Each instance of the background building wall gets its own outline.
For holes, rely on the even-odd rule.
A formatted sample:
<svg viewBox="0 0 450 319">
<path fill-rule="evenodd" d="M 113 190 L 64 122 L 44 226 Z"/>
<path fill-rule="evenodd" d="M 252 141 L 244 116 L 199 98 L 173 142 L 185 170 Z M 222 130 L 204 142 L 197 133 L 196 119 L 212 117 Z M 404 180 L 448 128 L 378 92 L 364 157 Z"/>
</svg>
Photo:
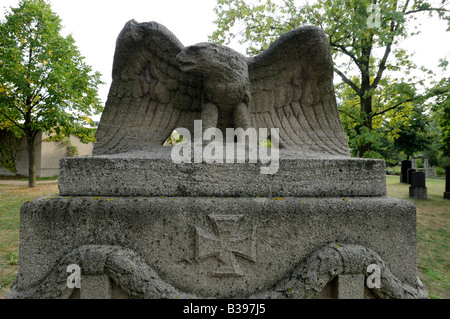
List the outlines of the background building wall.
<svg viewBox="0 0 450 319">
<path fill-rule="evenodd" d="M 36 177 L 48 177 L 57 176 L 59 171 L 59 162 L 61 158 L 71 156 L 70 151 L 67 144 L 63 142 L 45 141 L 48 136 L 42 133 L 38 133 L 35 142 Z M 26 139 L 23 136 L 16 157 L 16 165 L 17 173 L 15 174 L 0 166 L 0 175 L 7 176 L 12 176 L 17 175 L 24 176 L 28 176 L 28 157 Z M 77 156 L 90 156 L 92 153 L 94 143 L 90 142 L 87 144 L 81 143 L 78 137 L 72 135 L 70 138 L 71 145 L 77 147 Z"/>
</svg>

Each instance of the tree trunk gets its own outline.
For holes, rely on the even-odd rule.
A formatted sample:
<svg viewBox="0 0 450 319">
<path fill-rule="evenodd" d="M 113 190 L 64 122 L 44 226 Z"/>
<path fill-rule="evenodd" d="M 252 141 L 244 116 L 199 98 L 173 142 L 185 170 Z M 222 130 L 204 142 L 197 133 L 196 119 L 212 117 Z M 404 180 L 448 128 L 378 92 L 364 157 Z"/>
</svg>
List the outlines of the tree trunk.
<svg viewBox="0 0 450 319">
<path fill-rule="evenodd" d="M 359 135 L 366 134 L 368 130 L 370 134 L 372 130 L 372 97 L 361 98 L 361 109 L 360 116 L 362 120 L 362 124 L 359 127 Z M 372 141 L 365 141 L 359 146 L 358 153 L 358 157 L 363 157 L 366 152 L 372 150 Z"/>
<path fill-rule="evenodd" d="M 36 187 L 36 171 L 35 154 L 35 150 L 34 146 L 35 136 L 37 135 L 30 133 L 32 134 L 26 134 L 27 142 L 28 159 L 28 163 L 29 169 L 28 167 L 29 181 L 29 187 Z"/>
<path fill-rule="evenodd" d="M 360 116 L 362 120 L 362 123 L 358 130 L 358 134 L 364 134 L 366 130 L 371 134 L 372 128 L 372 111 L 373 113 L 372 104 L 372 96 L 370 93 L 370 76 L 367 71 L 362 74 L 361 90 L 360 97 Z M 369 141 L 365 141 L 362 145 L 359 146 L 358 153 L 358 157 L 363 157 L 365 152 L 372 150 L 372 143 Z M 368 71 L 368 64 L 366 68 Z"/>
</svg>

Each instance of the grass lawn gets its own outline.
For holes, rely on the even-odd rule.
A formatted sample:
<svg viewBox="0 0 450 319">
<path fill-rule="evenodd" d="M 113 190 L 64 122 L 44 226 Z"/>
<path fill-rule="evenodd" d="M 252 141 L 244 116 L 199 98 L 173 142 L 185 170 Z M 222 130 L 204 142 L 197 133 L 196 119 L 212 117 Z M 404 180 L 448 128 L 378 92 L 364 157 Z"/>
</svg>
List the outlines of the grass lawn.
<svg viewBox="0 0 450 319">
<path fill-rule="evenodd" d="M 35 198 L 52 194 L 56 194 L 59 192 L 57 183 L 43 184 L 38 184 L 36 188 L 31 189 L 27 186 L 2 185 L 0 179 L 0 298 L 4 298 L 10 286 L 17 275 L 18 267 L 19 235 L 20 213 L 20 208 L 24 202 Z"/>
<path fill-rule="evenodd" d="M 386 176 L 387 184 L 388 196 L 408 200 L 414 203 L 417 209 L 417 227 L 418 249 L 418 264 L 419 276 L 428 292 L 431 298 L 435 298 L 450 299 L 450 277 L 449 275 L 450 265 L 450 200 L 443 199 L 443 195 L 445 188 L 445 180 L 439 179 L 427 178 L 426 182 L 427 190 L 427 200 L 422 200 L 409 198 L 409 185 L 399 182 L 399 176 Z"/>
<path fill-rule="evenodd" d="M 418 264 L 419 275 L 431 298 L 450 299 L 450 278 L 448 273 L 450 266 L 450 254 L 449 250 L 450 240 L 450 201 L 442 199 L 446 181 L 442 179 L 427 179 L 428 200 L 415 200 L 408 197 L 408 191 L 409 185 L 400 183 L 399 176 L 386 176 L 388 196 L 412 201 L 417 207 Z M 4 298 L 18 271 L 19 229 L 19 213 L 21 205 L 26 201 L 39 197 L 58 193 L 57 183 L 45 184 L 39 184 L 35 189 L 31 189 L 26 186 L 1 185 L 0 179 L 0 299 Z"/>
</svg>

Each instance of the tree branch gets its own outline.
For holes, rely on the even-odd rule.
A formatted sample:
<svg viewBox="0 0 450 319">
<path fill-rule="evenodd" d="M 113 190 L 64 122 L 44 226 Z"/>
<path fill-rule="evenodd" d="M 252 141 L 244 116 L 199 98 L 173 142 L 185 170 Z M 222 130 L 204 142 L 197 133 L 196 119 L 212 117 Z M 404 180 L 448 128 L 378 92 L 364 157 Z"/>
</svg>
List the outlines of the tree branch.
<svg viewBox="0 0 450 319">
<path fill-rule="evenodd" d="M 350 113 L 343 111 L 345 110 L 338 109 L 339 112 L 344 114 L 349 117 L 355 121 L 357 121 L 357 119 L 353 116 L 349 114 Z"/>
<path fill-rule="evenodd" d="M 376 88 L 380 81 L 383 73 L 386 68 L 387 59 L 391 51 L 392 43 L 393 42 L 389 42 L 386 47 L 382 60 L 381 60 L 377 74 L 374 80 L 371 85 L 371 88 Z"/>
<path fill-rule="evenodd" d="M 24 127 L 23 127 L 18 123 L 3 112 L 0 109 L 0 114 L 10 121 L 16 126 L 22 130 L 25 131 Z"/>
<path fill-rule="evenodd" d="M 333 47 L 337 48 L 343 53 L 351 58 L 360 70 L 361 70 L 361 68 L 360 61 L 350 52 L 342 45 L 334 43 L 330 41 L 330 45 Z"/>
<path fill-rule="evenodd" d="M 396 104 L 395 105 L 388 108 L 379 112 L 373 114 L 373 117 L 384 114 L 385 113 L 396 108 L 405 103 L 412 102 L 420 99 L 420 96 L 415 96 L 417 97 L 410 98 Z"/>
<path fill-rule="evenodd" d="M 353 82 L 347 78 L 344 74 L 335 67 L 334 66 L 334 71 L 342 78 L 343 82 L 347 84 L 359 95 L 360 95 L 361 91 L 359 87 Z"/>
<path fill-rule="evenodd" d="M 426 12 L 426 11 L 430 12 L 434 11 L 439 12 L 450 12 L 450 10 L 448 10 L 444 8 L 422 8 L 420 9 L 419 9 L 407 11 L 404 14 L 406 15 L 421 12 Z"/>
<path fill-rule="evenodd" d="M 393 40 L 394 35 L 398 25 L 399 24 L 395 25 L 394 21 L 391 21 L 390 29 L 391 33 L 391 35 L 390 40 L 386 46 L 384 54 L 379 66 L 376 77 L 371 85 L 371 88 L 376 88 L 380 81 L 383 73 L 386 68 L 386 65 L 388 57 L 391 51 Z M 409 2 L 409 0 L 408 0 L 405 5 L 405 6 L 402 11 L 406 10 L 406 8 Z"/>
</svg>

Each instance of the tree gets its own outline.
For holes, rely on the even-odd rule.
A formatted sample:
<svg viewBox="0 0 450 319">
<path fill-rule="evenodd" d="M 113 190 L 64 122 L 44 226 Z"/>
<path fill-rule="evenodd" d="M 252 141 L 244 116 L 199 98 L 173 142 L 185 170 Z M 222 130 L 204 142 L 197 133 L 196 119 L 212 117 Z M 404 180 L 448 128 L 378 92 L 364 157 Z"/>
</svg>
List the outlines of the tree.
<svg viewBox="0 0 450 319">
<path fill-rule="evenodd" d="M 241 44 L 248 44 L 247 54 L 256 54 L 267 48 L 275 38 L 295 27 L 308 24 L 319 26 L 328 36 L 335 63 L 334 71 L 339 77 L 353 92 L 357 103 L 359 120 L 355 130 L 357 135 L 363 137 L 358 147 L 357 155 L 361 157 L 372 150 L 374 137 L 371 136 L 376 118 L 409 102 L 423 101 L 431 97 L 432 90 L 420 95 L 417 86 L 424 86 L 423 79 L 418 80 L 409 72 L 416 68 L 407 52 L 399 46 L 401 40 L 420 32 L 412 30 L 417 26 L 413 22 L 417 15 L 421 13 L 436 14 L 450 22 L 450 11 L 446 8 L 449 2 L 445 0 L 435 4 L 422 0 L 409 1 L 385 0 L 318 0 L 311 4 L 297 6 L 294 0 L 275 1 L 271 0 L 248 1 L 242 0 L 218 0 L 215 10 L 218 18 L 214 21 L 218 28 L 210 37 L 211 41 L 221 44 L 229 44 L 231 40 L 238 39 Z M 384 87 L 396 86 L 388 95 L 391 99 L 383 109 L 374 110 L 374 101 L 381 96 L 374 95 L 385 78 L 387 70 L 391 72 L 391 82 Z M 397 71 L 398 77 L 392 77 Z"/>
<path fill-rule="evenodd" d="M 18 172 L 17 171 L 16 166 L 16 155 L 21 141 L 20 137 L 15 136 L 14 133 L 9 130 L 5 129 L 0 129 L 0 165 L 5 168 L 14 173 Z"/>
<path fill-rule="evenodd" d="M 71 134 L 79 136 L 82 142 L 86 142 L 92 135 L 86 125 L 95 125 L 89 117 L 103 111 L 98 96 L 98 85 L 102 83 L 98 72 L 92 72 L 92 68 L 85 64 L 72 36 L 63 37 L 60 33 L 62 28 L 60 19 L 52 10 L 50 4 L 43 0 L 21 0 L 16 8 L 11 8 L 0 25 L 0 128 L 11 130 L 17 135 L 26 135 L 29 167 L 29 187 L 36 186 L 36 175 L 34 145 L 37 132 L 44 132 L 56 139 L 60 139 Z"/>
<path fill-rule="evenodd" d="M 409 158 L 413 156 L 416 152 L 423 151 L 427 150 L 427 144 L 428 140 L 427 133 L 427 127 L 430 121 L 426 114 L 423 110 L 420 105 L 413 105 L 413 111 L 408 112 L 409 116 L 409 120 L 405 123 L 398 123 L 394 129 L 398 131 L 397 133 L 397 137 L 394 141 L 394 148 L 398 151 L 402 152 Z"/>
<path fill-rule="evenodd" d="M 359 96 L 345 83 L 336 84 L 336 92 L 342 123 L 348 139 L 352 155 L 356 156 L 361 145 L 371 143 L 371 149 L 363 155 L 367 157 L 384 159 L 392 164 L 397 162 L 401 159 L 397 154 L 401 153 L 409 157 L 418 152 L 424 152 L 427 148 L 427 126 L 430 120 L 428 115 L 431 107 L 423 103 L 422 99 L 417 98 L 411 99 L 416 96 L 416 88 L 414 84 L 396 83 L 387 76 L 380 81 L 377 89 L 373 91 L 373 104 L 372 127 L 370 131 L 362 125 L 364 120 L 360 116 L 359 110 L 356 106 L 360 103 Z M 415 100 L 412 102 L 404 102 L 408 100 Z"/>
<path fill-rule="evenodd" d="M 437 95 L 432 105 L 432 110 L 435 114 L 438 119 L 438 125 L 442 132 L 441 143 L 442 141 L 441 148 L 444 156 L 450 157 L 450 78 L 442 78 L 432 89 L 443 93 L 438 95 Z"/>
</svg>

